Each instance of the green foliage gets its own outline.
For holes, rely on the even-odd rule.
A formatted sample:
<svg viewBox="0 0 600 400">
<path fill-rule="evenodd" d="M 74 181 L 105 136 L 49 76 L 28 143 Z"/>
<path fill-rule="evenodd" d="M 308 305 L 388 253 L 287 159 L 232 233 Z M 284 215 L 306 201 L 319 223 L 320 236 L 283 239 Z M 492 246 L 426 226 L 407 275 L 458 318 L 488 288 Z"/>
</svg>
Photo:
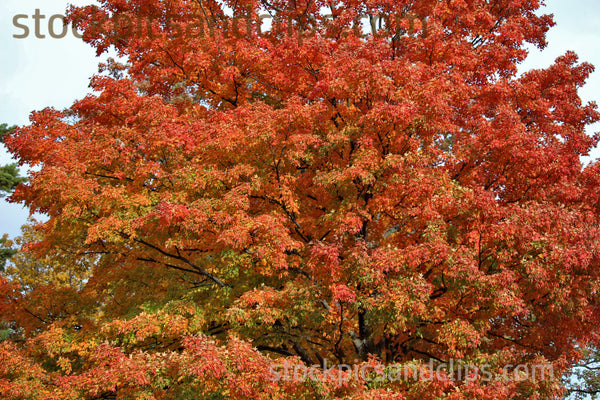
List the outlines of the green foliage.
<svg viewBox="0 0 600 400">
<path fill-rule="evenodd" d="M 9 192 L 15 189 L 16 186 L 27 181 L 28 180 L 24 177 L 19 176 L 19 171 L 16 163 L 0 166 L 0 196 L 2 195 L 1 192 Z"/>
<path fill-rule="evenodd" d="M 9 242 L 6 234 L 0 240 L 0 272 L 4 272 L 6 263 L 17 251 L 10 246 L 10 240 Z"/>
<path fill-rule="evenodd" d="M 0 166 L 0 197 L 3 197 L 5 193 L 12 191 L 17 185 L 26 182 L 27 179 L 19 176 L 19 171 L 16 163 L 8 164 L 9 165 Z M 7 262 L 16 252 L 7 241 L 9 239 L 5 236 L 0 239 L 0 272 L 3 272 Z M 5 136 L 11 133 L 15 130 L 16 126 L 9 126 L 5 123 L 0 124 L 0 142 L 3 142 Z"/>
</svg>

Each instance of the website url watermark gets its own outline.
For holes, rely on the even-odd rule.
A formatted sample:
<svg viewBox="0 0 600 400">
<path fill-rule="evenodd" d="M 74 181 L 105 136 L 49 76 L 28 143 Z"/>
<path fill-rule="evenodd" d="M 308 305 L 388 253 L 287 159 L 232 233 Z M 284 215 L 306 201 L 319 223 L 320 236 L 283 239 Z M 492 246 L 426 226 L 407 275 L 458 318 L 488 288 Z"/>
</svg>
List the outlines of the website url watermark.
<svg viewBox="0 0 600 400">
<path fill-rule="evenodd" d="M 528 365 L 524 364 L 514 365 L 508 364 L 499 369 L 486 364 L 476 365 L 465 363 L 460 360 L 450 360 L 446 363 L 434 363 L 432 358 L 428 363 L 422 364 L 409 363 L 403 364 L 358 363 L 352 365 L 344 364 L 333 365 L 329 366 L 326 359 L 322 365 L 317 364 L 310 366 L 285 362 L 271 365 L 269 371 L 271 381 L 332 381 L 341 386 L 351 381 L 376 382 L 418 381 L 462 381 L 466 382 L 477 381 L 528 381 L 542 381 L 554 377 L 554 370 L 551 364 L 540 364 Z"/>
<path fill-rule="evenodd" d="M 250 13 L 228 16 L 210 20 L 200 14 L 184 16 L 173 14 L 161 16 L 133 16 L 123 13 L 106 14 L 94 8 L 89 17 L 90 24 L 86 31 L 93 36 L 98 35 L 122 39 L 133 38 L 156 38 L 164 35 L 170 39 L 215 37 L 219 30 L 224 37 L 249 37 L 255 34 L 259 37 L 272 37 L 297 36 L 299 40 L 316 36 L 318 25 L 314 16 L 307 17 L 302 24 L 290 17 L 285 18 L 269 14 L 259 14 L 254 16 Z M 425 16 L 403 13 L 396 15 L 359 15 L 352 22 L 352 31 L 356 36 L 363 37 L 367 35 L 416 35 L 427 36 L 427 20 Z M 73 25 L 64 15 L 54 14 L 48 17 L 37 8 L 32 14 L 15 14 L 12 19 L 13 25 L 17 30 L 12 36 L 17 39 L 30 38 L 32 33 L 35 38 L 40 39 L 50 38 L 61 39 L 69 35 L 82 40 L 85 35 L 77 30 L 77 21 Z M 332 21 L 334 17 L 330 14 L 320 16 L 324 24 L 319 32 L 335 31 L 327 21 Z"/>
</svg>

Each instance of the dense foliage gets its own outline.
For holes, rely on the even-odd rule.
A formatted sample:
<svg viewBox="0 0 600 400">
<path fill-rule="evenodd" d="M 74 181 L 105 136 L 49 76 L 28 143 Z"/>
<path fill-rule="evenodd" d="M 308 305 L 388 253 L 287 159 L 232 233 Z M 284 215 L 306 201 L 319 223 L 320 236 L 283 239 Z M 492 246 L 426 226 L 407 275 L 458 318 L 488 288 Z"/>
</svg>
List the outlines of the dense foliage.
<svg viewBox="0 0 600 400">
<path fill-rule="evenodd" d="M 222 0 L 102 0 L 99 7 L 71 8 L 70 17 L 100 54 L 113 45 L 128 64 L 109 61 L 91 82 L 94 92 L 65 111 L 47 109 L 31 114 L 31 125 L 19 128 L 4 141 L 20 162 L 37 167 L 11 197 L 48 218 L 25 232 L 22 251 L 0 282 L 0 305 L 6 337 L 0 344 L 0 397 L 10 399 L 335 399 L 547 399 L 561 396 L 561 375 L 583 356 L 582 349 L 600 345 L 600 163 L 582 166 L 580 160 L 598 141 L 583 130 L 600 117 L 594 104 L 582 104 L 577 92 L 593 68 L 568 52 L 548 68 L 516 75 L 528 42 L 542 48 L 552 18 L 538 15 L 538 0 L 369 0 Z M 343 379 L 319 369 L 316 379 L 275 379 L 274 365 L 301 366 L 343 364 L 369 368 L 447 364 L 453 361 L 485 367 L 490 374 L 455 378 L 450 367 L 433 379 Z M 518 373 L 533 365 L 553 371 L 540 379 Z M 259 15 L 273 15 L 271 31 L 258 30 Z M 372 15 L 374 34 L 357 25 L 361 15 Z"/>
</svg>

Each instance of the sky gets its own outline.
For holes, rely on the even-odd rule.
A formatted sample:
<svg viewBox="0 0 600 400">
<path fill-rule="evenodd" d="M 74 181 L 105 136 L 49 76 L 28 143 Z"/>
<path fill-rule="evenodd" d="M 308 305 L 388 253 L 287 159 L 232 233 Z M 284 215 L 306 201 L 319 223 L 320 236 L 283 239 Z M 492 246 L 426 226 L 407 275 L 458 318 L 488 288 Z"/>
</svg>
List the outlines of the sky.
<svg viewBox="0 0 600 400">
<path fill-rule="evenodd" d="M 0 122 L 12 125 L 26 125 L 31 111 L 51 107 L 62 109 L 68 107 L 77 99 L 84 97 L 90 90 L 88 86 L 89 79 L 97 70 L 98 63 L 106 59 L 107 55 L 95 58 L 95 51 L 81 40 L 74 37 L 69 31 L 63 39 L 49 37 L 48 22 L 52 16 L 64 14 L 68 3 L 79 5 L 91 4 L 90 0 L 83 1 L 51 0 L 2 0 L 0 19 L 0 52 L 2 59 L 0 70 Z M 554 14 L 556 26 L 551 29 L 547 37 L 549 45 L 543 52 L 532 47 L 528 58 L 521 67 L 521 71 L 549 66 L 555 59 L 569 50 L 575 51 L 582 61 L 586 61 L 598 66 L 599 71 L 594 72 L 580 92 L 583 102 L 594 101 L 600 102 L 600 17 L 600 2 L 596 0 L 547 0 L 544 12 Z M 21 227 L 26 221 L 30 213 L 22 205 L 7 203 L 5 199 L 0 199 L 0 234 L 7 233 L 13 238 L 19 235 Z M 36 10 L 46 18 L 41 19 L 38 33 L 46 37 L 38 38 L 35 34 L 35 21 L 32 17 Z M 0 166 L 12 161 L 4 147 L 0 144 Z M 29 28 L 29 36 L 15 39 L 14 35 L 23 36 L 24 30 L 13 23 L 13 17 L 23 14 L 16 22 Z M 54 35 L 60 35 L 62 27 L 60 19 L 54 17 Z M 600 123 L 589 128 L 588 133 L 600 131 Z M 600 157 L 600 151 L 596 150 L 591 154 L 593 159 Z"/>
</svg>

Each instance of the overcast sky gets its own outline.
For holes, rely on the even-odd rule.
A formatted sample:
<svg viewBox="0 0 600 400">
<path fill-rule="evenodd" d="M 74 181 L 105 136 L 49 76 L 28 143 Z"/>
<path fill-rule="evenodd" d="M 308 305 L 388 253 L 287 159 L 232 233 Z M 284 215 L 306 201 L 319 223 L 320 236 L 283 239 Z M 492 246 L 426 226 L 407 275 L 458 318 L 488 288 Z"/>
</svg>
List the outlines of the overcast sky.
<svg viewBox="0 0 600 400">
<path fill-rule="evenodd" d="M 70 33 L 63 39 L 54 39 L 49 36 L 47 22 L 53 14 L 64 14 L 68 0 L 2 0 L 2 11 L 0 21 L 0 52 L 2 59 L 0 66 L 0 123 L 22 125 L 27 123 L 30 112 L 50 106 L 60 109 L 70 106 L 75 99 L 82 98 L 89 90 L 88 85 L 89 79 L 97 70 L 97 64 L 107 56 L 96 59 L 94 50 L 80 40 L 73 37 Z M 533 49 L 521 70 L 545 67 L 551 64 L 554 59 L 569 50 L 575 51 L 582 59 L 600 67 L 600 4 L 597 0 L 547 0 L 546 13 L 553 13 L 557 24 L 548 35 L 549 46 L 542 52 Z M 17 236 L 28 215 L 28 211 L 18 204 L 8 204 L 3 198 L 0 202 L 0 234 L 9 233 L 11 237 Z M 594 73 L 580 93 L 584 101 L 600 101 L 600 71 Z M 18 21 L 30 29 L 29 37 L 18 39 L 12 36 L 22 34 L 23 30 L 13 25 L 13 17 L 18 14 L 29 15 L 27 19 L 22 18 Z M 44 39 L 35 37 L 33 15 L 36 9 L 47 18 L 42 20 L 40 33 L 45 35 Z M 0 165 L 10 162 L 10 156 L 0 144 Z M 69 2 L 76 5 L 91 4 L 90 0 L 84 1 L 73 0 Z M 55 21 L 56 34 L 60 34 L 60 21 Z M 600 156 L 600 151 L 594 151 L 593 158 Z M 600 130 L 597 124 L 589 132 Z"/>
</svg>

